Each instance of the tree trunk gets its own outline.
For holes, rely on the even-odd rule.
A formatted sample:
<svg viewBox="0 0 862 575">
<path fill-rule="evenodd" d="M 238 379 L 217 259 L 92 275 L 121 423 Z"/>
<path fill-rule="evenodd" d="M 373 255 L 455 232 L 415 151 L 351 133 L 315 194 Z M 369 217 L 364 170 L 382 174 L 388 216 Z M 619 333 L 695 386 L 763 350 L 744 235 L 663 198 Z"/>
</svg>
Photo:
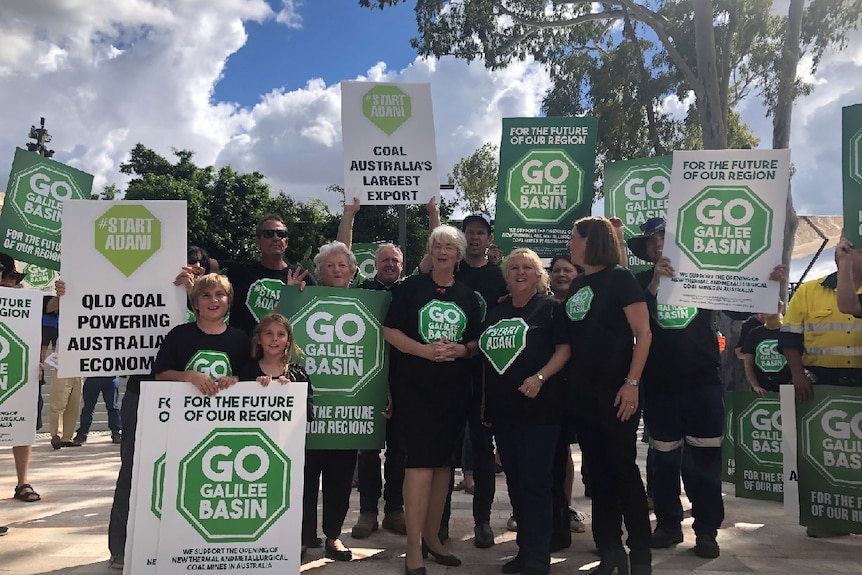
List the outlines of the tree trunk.
<svg viewBox="0 0 862 575">
<path fill-rule="evenodd" d="M 727 116 L 722 114 L 723 107 L 720 100 L 720 93 L 716 55 L 712 4 L 711 0 L 693 0 L 694 11 L 697 70 L 700 87 L 696 92 L 699 121 L 703 134 L 704 149 L 725 149 L 727 145 Z"/>
</svg>

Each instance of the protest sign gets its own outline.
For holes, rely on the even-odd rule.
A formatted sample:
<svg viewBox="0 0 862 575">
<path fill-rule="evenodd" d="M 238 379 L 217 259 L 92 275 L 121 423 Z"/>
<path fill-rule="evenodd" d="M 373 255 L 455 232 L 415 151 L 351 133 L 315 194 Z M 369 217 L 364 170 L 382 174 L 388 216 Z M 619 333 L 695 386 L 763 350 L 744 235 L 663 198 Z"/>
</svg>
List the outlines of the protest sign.
<svg viewBox="0 0 862 575">
<path fill-rule="evenodd" d="M 768 279 L 771 273 L 782 260 L 786 200 L 789 189 L 789 168 L 790 150 L 714 150 L 674 152 L 668 219 L 663 255 L 669 258 L 676 271 L 675 278 L 662 277 L 658 294 L 658 303 L 702 308 L 748 312 L 775 312 L 779 295 L 779 283 Z"/>
<path fill-rule="evenodd" d="M 2 210 L 0 214 L 0 235 L 3 239 L 3 251 L 16 259 L 54 270 L 60 270 L 60 249 L 61 225 L 64 201 L 90 198 L 93 176 L 36 153 L 16 149 Z"/>
<path fill-rule="evenodd" d="M 855 248 L 862 248 L 862 104 L 858 104 L 842 108 L 842 166 L 844 235 L 852 242 Z"/>
<path fill-rule="evenodd" d="M 497 192 L 494 240 L 505 255 L 516 247 L 531 248 L 541 257 L 549 258 L 565 252 L 574 221 L 590 214 L 594 192 L 593 187 L 598 119 L 589 117 L 544 117 L 540 118 L 504 118 Z"/>
<path fill-rule="evenodd" d="M 342 133 L 344 153 L 344 183 L 345 201 L 350 202 L 358 197 L 363 205 L 402 205 L 428 202 L 432 197 L 440 195 L 430 83 L 384 83 L 345 81 L 341 83 L 342 103 Z"/>
<path fill-rule="evenodd" d="M 62 241 L 63 247 L 62 275 L 66 284 L 66 294 L 62 299 L 58 344 L 60 352 L 59 373 L 61 377 L 149 374 L 158 349 L 170 328 L 186 321 L 186 290 L 172 283 L 185 263 L 186 227 L 186 201 L 65 201 L 64 212 L 66 216 Z"/>
<path fill-rule="evenodd" d="M 782 425 L 783 482 L 784 504 L 784 513 L 795 517 L 799 517 L 799 499 L 797 461 L 797 441 L 795 395 L 795 388 L 791 385 L 782 385 L 779 390 L 779 398 L 781 411 Z"/>
<path fill-rule="evenodd" d="M 309 449 L 378 449 L 383 446 L 385 435 L 385 421 L 382 415 L 387 404 L 389 349 L 383 337 L 382 323 L 388 309 L 391 293 L 384 291 L 309 286 L 302 290 L 295 286 L 284 286 L 279 310 L 290 319 L 297 344 L 303 352 L 302 364 L 309 376 L 314 390 L 314 420 L 308 424 L 307 445 Z"/>
<path fill-rule="evenodd" d="M 0 446 L 32 445 L 35 440 L 37 410 L 41 332 L 42 294 L 37 290 L 0 287 Z"/>
<path fill-rule="evenodd" d="M 767 500 L 781 501 L 783 497 L 783 477 L 782 473 L 783 455 L 781 450 L 782 438 L 781 414 L 778 393 L 768 391 L 762 399 L 756 392 L 735 391 L 733 395 L 734 411 L 738 431 L 735 439 L 736 487 L 736 496 L 740 497 Z"/>
<path fill-rule="evenodd" d="M 722 481 L 730 483 L 735 483 L 736 479 L 736 462 L 735 458 L 737 427 L 734 415 L 734 404 L 733 397 L 735 392 L 731 391 L 726 391 L 724 400 L 725 406 L 725 426 L 724 435 L 721 448 L 722 456 Z"/>
</svg>

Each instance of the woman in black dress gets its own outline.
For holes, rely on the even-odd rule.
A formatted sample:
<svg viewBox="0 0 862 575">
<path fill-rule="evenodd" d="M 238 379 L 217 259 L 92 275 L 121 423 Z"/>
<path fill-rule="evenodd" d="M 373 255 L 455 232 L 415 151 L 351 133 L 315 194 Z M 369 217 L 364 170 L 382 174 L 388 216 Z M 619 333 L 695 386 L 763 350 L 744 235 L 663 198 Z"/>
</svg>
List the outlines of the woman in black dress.
<svg viewBox="0 0 862 575">
<path fill-rule="evenodd" d="M 600 217 L 587 217 L 575 222 L 569 246 L 572 263 L 585 271 L 572 281 L 565 305 L 571 346 L 571 358 L 567 372 L 577 433 L 584 456 L 589 463 L 592 486 L 593 536 L 601 556 L 601 564 L 590 573 L 594 575 L 629 575 L 629 559 L 621 540 L 623 518 L 627 529 L 632 575 L 651 574 L 650 527 L 645 491 L 636 461 L 636 433 L 640 417 L 638 386 L 651 342 L 648 312 L 642 290 L 630 271 L 618 265 L 622 248 L 619 238 L 610 221 Z"/>
<path fill-rule="evenodd" d="M 440 226 L 431 232 L 426 246 L 432 261 L 432 272 L 408 277 L 394 292 L 384 329 L 385 339 L 400 353 L 392 388 L 392 405 L 401 423 L 407 457 L 404 487 L 405 518 L 407 529 L 407 546 L 405 572 L 409 575 L 425 574 L 423 555 L 430 552 L 438 563 L 449 566 L 459 566 L 461 561 L 447 552 L 437 535 L 449 487 L 453 455 L 465 423 L 470 391 L 469 358 L 475 354 L 481 319 L 478 301 L 472 289 L 454 279 L 454 270 L 466 251 L 466 240 L 462 232 L 450 226 Z"/>
</svg>

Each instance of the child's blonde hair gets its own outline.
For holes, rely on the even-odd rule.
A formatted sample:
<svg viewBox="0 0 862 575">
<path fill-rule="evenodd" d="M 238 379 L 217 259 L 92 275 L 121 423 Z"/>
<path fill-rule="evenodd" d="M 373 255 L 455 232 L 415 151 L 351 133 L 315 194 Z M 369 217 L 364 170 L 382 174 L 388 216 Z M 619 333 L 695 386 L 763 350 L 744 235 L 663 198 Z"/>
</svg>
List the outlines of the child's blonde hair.
<svg viewBox="0 0 862 575">
<path fill-rule="evenodd" d="M 265 328 L 270 324 L 276 324 L 282 326 L 287 333 L 288 341 L 282 356 L 280 362 L 285 374 L 292 362 L 301 360 L 302 353 L 295 340 L 292 327 L 288 319 L 284 316 L 278 313 L 270 313 L 262 318 L 253 331 L 252 342 L 252 359 L 259 359 L 264 356 L 261 341 L 261 336 Z"/>
<path fill-rule="evenodd" d="M 227 277 L 223 275 L 215 273 L 208 273 L 197 278 L 188 296 L 194 311 L 198 314 L 198 300 L 204 292 L 216 287 L 221 287 L 226 293 L 228 297 L 228 310 L 232 306 L 234 295 L 233 287 Z"/>
</svg>

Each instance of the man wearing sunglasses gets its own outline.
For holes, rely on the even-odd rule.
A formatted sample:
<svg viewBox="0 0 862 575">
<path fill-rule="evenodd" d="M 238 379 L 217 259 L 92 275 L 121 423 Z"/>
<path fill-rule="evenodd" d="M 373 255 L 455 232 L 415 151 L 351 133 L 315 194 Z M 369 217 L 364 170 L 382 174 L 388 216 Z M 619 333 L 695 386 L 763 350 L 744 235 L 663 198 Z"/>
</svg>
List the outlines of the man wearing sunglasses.
<svg viewBox="0 0 862 575">
<path fill-rule="evenodd" d="M 261 255 L 258 262 L 244 262 L 209 259 L 209 270 L 214 271 L 221 270 L 229 279 L 234 289 L 235 296 L 229 312 L 229 322 L 231 326 L 238 328 L 251 335 L 261 316 L 272 311 L 277 303 L 281 288 L 285 284 L 298 285 L 302 283 L 315 286 L 315 280 L 307 271 L 285 261 L 284 254 L 288 245 L 288 231 L 282 218 L 276 214 L 267 214 L 258 221 L 255 232 L 255 243 Z M 185 266 L 175 283 L 186 285 L 187 289 L 194 284 L 196 265 Z"/>
</svg>

